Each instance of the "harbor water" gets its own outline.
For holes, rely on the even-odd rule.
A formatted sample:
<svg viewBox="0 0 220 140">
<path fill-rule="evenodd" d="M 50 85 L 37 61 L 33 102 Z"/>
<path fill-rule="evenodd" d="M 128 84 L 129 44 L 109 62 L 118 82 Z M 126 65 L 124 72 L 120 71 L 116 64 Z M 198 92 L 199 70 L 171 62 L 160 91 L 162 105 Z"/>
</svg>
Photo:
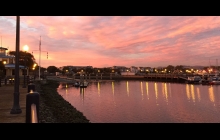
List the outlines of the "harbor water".
<svg viewBox="0 0 220 140">
<path fill-rule="evenodd" d="M 101 81 L 89 83 L 88 88 L 78 88 L 71 85 L 65 85 L 67 86 L 60 85 L 57 90 L 62 97 L 78 110 L 82 112 L 91 123 L 220 123 L 220 85 L 197 85 L 181 83 L 154 82 L 152 81 L 125 81 Z"/>
</svg>

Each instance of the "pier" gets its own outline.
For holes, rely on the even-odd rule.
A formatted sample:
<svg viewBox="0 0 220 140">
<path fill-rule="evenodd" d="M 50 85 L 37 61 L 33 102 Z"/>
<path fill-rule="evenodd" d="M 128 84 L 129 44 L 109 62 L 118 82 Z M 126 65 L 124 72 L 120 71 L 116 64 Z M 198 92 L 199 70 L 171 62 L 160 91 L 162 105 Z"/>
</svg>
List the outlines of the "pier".
<svg viewBox="0 0 220 140">
<path fill-rule="evenodd" d="M 196 76 L 195 75 L 191 74 L 157 74 L 151 73 L 153 74 L 139 75 L 119 75 L 107 74 L 87 75 L 83 77 L 83 78 L 89 82 L 103 80 L 136 80 L 153 81 L 170 82 L 181 83 L 185 83 L 188 77 Z M 82 77 L 75 75 L 73 76 L 47 76 L 47 79 L 56 80 L 56 81 L 60 81 L 61 83 L 72 84 L 76 81 L 79 81 Z M 201 76 L 199 77 L 203 78 L 207 79 L 207 76 L 197 75 L 197 76 Z M 213 75 L 208 75 L 211 76 L 215 76 Z"/>
</svg>

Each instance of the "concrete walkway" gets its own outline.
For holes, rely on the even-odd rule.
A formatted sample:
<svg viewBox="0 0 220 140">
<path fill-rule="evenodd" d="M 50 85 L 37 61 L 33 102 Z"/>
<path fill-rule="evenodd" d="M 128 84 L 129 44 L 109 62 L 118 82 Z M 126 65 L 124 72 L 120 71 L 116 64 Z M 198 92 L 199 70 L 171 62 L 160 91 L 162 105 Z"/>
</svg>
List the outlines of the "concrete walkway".
<svg viewBox="0 0 220 140">
<path fill-rule="evenodd" d="M 21 84 L 19 87 L 19 94 L 20 92 L 19 99 L 19 104 L 22 111 L 22 113 L 18 114 L 10 114 L 10 112 L 13 106 L 14 98 L 14 84 L 10 85 L 1 85 L 0 90 L 0 123 L 25 123 L 26 115 L 26 103 L 27 87 L 25 88 L 24 89 Z"/>
</svg>

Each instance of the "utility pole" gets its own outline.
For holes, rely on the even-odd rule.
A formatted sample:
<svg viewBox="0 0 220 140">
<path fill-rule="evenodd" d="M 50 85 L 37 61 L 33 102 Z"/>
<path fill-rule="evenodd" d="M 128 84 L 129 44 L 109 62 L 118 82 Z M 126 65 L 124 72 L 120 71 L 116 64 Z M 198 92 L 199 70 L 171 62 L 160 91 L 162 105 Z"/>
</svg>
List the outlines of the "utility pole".
<svg viewBox="0 0 220 140">
<path fill-rule="evenodd" d="M 39 80 L 41 79 L 40 76 L 41 71 L 40 73 L 41 60 L 41 52 L 47 52 L 47 60 L 48 58 L 48 52 L 46 51 L 41 51 L 41 36 L 40 36 L 39 49 L 40 50 L 32 50 L 35 51 L 39 51 Z M 33 52 L 32 53 L 33 55 Z"/>
</svg>

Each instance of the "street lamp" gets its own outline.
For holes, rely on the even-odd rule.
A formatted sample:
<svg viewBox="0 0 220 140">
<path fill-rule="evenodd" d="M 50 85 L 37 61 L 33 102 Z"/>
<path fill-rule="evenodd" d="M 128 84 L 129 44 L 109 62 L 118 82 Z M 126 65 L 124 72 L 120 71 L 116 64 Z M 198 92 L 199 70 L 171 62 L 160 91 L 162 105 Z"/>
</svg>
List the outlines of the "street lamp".
<svg viewBox="0 0 220 140">
<path fill-rule="evenodd" d="M 25 58 L 24 56 L 25 62 L 25 66 L 24 79 L 23 88 L 26 88 L 26 84 L 25 79 L 26 81 L 26 76 L 25 76 L 27 72 L 26 63 L 26 52 L 27 52 L 29 48 L 26 44 L 23 48 L 23 49 L 25 52 Z"/>
<path fill-rule="evenodd" d="M 22 111 L 19 104 L 19 94 L 20 96 L 19 89 L 19 57 L 20 57 L 19 53 L 19 49 L 20 45 L 19 46 L 20 40 L 20 16 L 17 16 L 16 19 L 16 44 L 15 51 L 16 49 L 15 66 L 15 78 L 14 91 L 13 106 L 10 112 L 10 114 L 18 114 L 22 113 Z"/>
</svg>

